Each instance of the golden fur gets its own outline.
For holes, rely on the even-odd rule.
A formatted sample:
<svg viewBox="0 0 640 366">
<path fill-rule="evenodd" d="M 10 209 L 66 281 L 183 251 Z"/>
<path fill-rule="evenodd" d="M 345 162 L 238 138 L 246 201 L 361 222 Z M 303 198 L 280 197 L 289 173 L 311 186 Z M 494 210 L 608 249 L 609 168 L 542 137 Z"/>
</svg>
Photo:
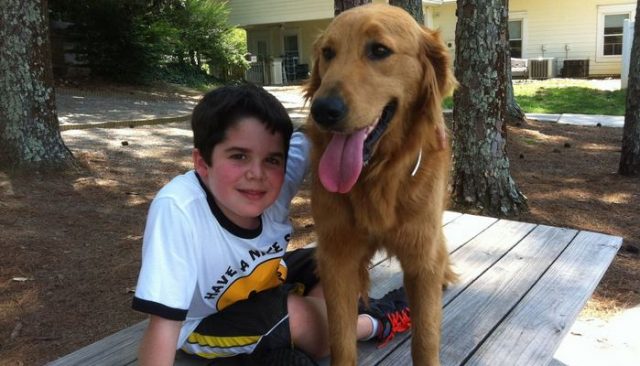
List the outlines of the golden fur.
<svg viewBox="0 0 640 366">
<path fill-rule="evenodd" d="M 368 264 L 374 253 L 382 247 L 400 260 L 404 274 L 404 282 L 410 303 L 412 323 L 412 353 L 414 365 L 439 365 L 439 350 L 442 286 L 453 281 L 456 275 L 451 271 L 441 223 L 446 197 L 450 156 L 441 106 L 442 97 L 449 93 L 455 83 L 450 68 L 449 54 L 438 33 L 419 25 L 402 9 L 385 5 L 366 5 L 349 10 L 336 17 L 314 44 L 314 62 L 310 79 L 305 86 L 306 97 L 311 100 L 312 113 L 307 124 L 308 133 L 312 142 L 312 209 L 318 236 L 318 269 L 323 283 L 329 319 L 332 365 L 356 365 L 356 333 L 357 301 L 359 294 L 366 294 L 369 286 Z M 373 148 L 372 157 L 362 170 L 355 184 L 347 193 L 334 193 L 327 191 L 318 177 L 318 167 L 323 153 L 334 133 L 346 135 L 374 123 L 391 100 L 398 106 L 385 132 Z M 344 104 L 344 115 L 323 125 L 316 121 L 325 111 L 319 105 L 323 98 L 332 98 Z M 420 150 L 423 156 L 416 172 L 412 177 Z"/>
</svg>

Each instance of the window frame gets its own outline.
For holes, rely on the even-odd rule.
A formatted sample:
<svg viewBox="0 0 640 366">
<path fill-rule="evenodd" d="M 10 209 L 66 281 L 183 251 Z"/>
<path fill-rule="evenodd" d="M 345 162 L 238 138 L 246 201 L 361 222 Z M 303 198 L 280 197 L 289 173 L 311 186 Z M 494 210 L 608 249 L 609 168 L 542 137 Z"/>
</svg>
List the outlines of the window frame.
<svg viewBox="0 0 640 366">
<path fill-rule="evenodd" d="M 300 30 L 297 28 L 291 28 L 286 30 L 281 34 L 282 54 L 283 58 L 287 56 L 286 43 L 286 38 L 289 37 L 295 36 L 297 44 L 298 63 L 300 63 L 303 58 L 302 52 L 302 48 Z"/>
<path fill-rule="evenodd" d="M 618 55 L 604 55 L 604 41 L 605 37 L 604 30 L 606 16 L 615 15 L 628 15 L 629 19 L 631 20 L 635 19 L 635 4 L 626 4 L 622 5 L 602 5 L 598 6 L 597 17 L 596 48 L 596 62 L 617 62 L 622 60 L 622 54 Z"/>
<path fill-rule="evenodd" d="M 528 37 L 527 32 L 527 13 L 523 11 L 518 12 L 509 12 L 508 18 L 508 22 L 515 21 L 521 21 L 521 56 L 517 58 L 528 59 L 527 50 Z M 509 35 L 509 42 L 511 42 L 511 35 Z"/>
</svg>

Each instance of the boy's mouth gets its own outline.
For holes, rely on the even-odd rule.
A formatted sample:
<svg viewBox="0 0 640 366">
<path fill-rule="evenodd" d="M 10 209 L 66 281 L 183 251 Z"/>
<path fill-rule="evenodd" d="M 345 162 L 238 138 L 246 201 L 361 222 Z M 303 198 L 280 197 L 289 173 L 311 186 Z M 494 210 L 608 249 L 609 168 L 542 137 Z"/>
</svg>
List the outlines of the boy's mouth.
<svg viewBox="0 0 640 366">
<path fill-rule="evenodd" d="M 266 195 L 266 191 L 262 190 L 242 189 L 238 189 L 238 190 L 242 195 L 251 200 L 259 200 L 261 199 Z"/>
</svg>

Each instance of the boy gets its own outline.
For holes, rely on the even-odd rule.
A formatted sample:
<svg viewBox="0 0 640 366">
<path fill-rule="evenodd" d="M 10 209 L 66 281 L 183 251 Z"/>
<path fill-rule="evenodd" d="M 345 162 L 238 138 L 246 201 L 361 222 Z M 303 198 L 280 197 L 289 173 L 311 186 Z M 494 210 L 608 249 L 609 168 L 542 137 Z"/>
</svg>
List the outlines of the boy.
<svg viewBox="0 0 640 366">
<path fill-rule="evenodd" d="M 328 330 L 322 290 L 315 275 L 311 250 L 299 250 L 284 254 L 292 231 L 288 216 L 290 201 L 296 193 L 308 169 L 309 144 L 303 134 L 294 132 L 286 109 L 271 94 L 254 85 L 219 88 L 206 94 L 194 109 L 192 120 L 194 147 L 192 154 L 195 170 L 175 178 L 158 193 L 151 205 L 144 234 L 142 265 L 132 308 L 152 315 L 138 352 L 141 365 L 173 365 L 176 348 L 207 358 L 226 357 L 248 353 L 261 364 L 275 364 L 277 360 L 265 361 L 269 357 L 280 357 L 294 346 L 316 359 L 328 355 Z M 400 330 L 388 314 L 402 314 L 407 321 L 409 312 L 401 289 L 373 302 L 371 308 L 359 317 L 357 326 L 359 339 L 387 339 Z"/>
</svg>

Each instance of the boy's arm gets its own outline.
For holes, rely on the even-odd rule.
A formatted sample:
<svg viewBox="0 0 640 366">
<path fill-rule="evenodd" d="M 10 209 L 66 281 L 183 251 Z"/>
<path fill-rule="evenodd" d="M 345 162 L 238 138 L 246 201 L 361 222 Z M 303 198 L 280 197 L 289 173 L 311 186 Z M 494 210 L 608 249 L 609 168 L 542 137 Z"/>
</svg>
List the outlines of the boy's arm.
<svg viewBox="0 0 640 366">
<path fill-rule="evenodd" d="M 279 199 L 280 202 L 286 202 L 286 206 L 289 207 L 289 202 L 296 194 L 305 177 L 309 170 L 310 162 L 309 156 L 310 152 L 310 143 L 305 135 L 300 132 L 294 132 L 291 139 L 288 154 L 285 182 L 282 187 Z"/>
<path fill-rule="evenodd" d="M 140 345 L 138 358 L 140 366 L 161 365 L 173 365 L 175 357 L 177 343 L 182 323 L 181 321 L 176 321 L 163 318 L 155 315 L 151 315 L 150 320 Z"/>
</svg>

